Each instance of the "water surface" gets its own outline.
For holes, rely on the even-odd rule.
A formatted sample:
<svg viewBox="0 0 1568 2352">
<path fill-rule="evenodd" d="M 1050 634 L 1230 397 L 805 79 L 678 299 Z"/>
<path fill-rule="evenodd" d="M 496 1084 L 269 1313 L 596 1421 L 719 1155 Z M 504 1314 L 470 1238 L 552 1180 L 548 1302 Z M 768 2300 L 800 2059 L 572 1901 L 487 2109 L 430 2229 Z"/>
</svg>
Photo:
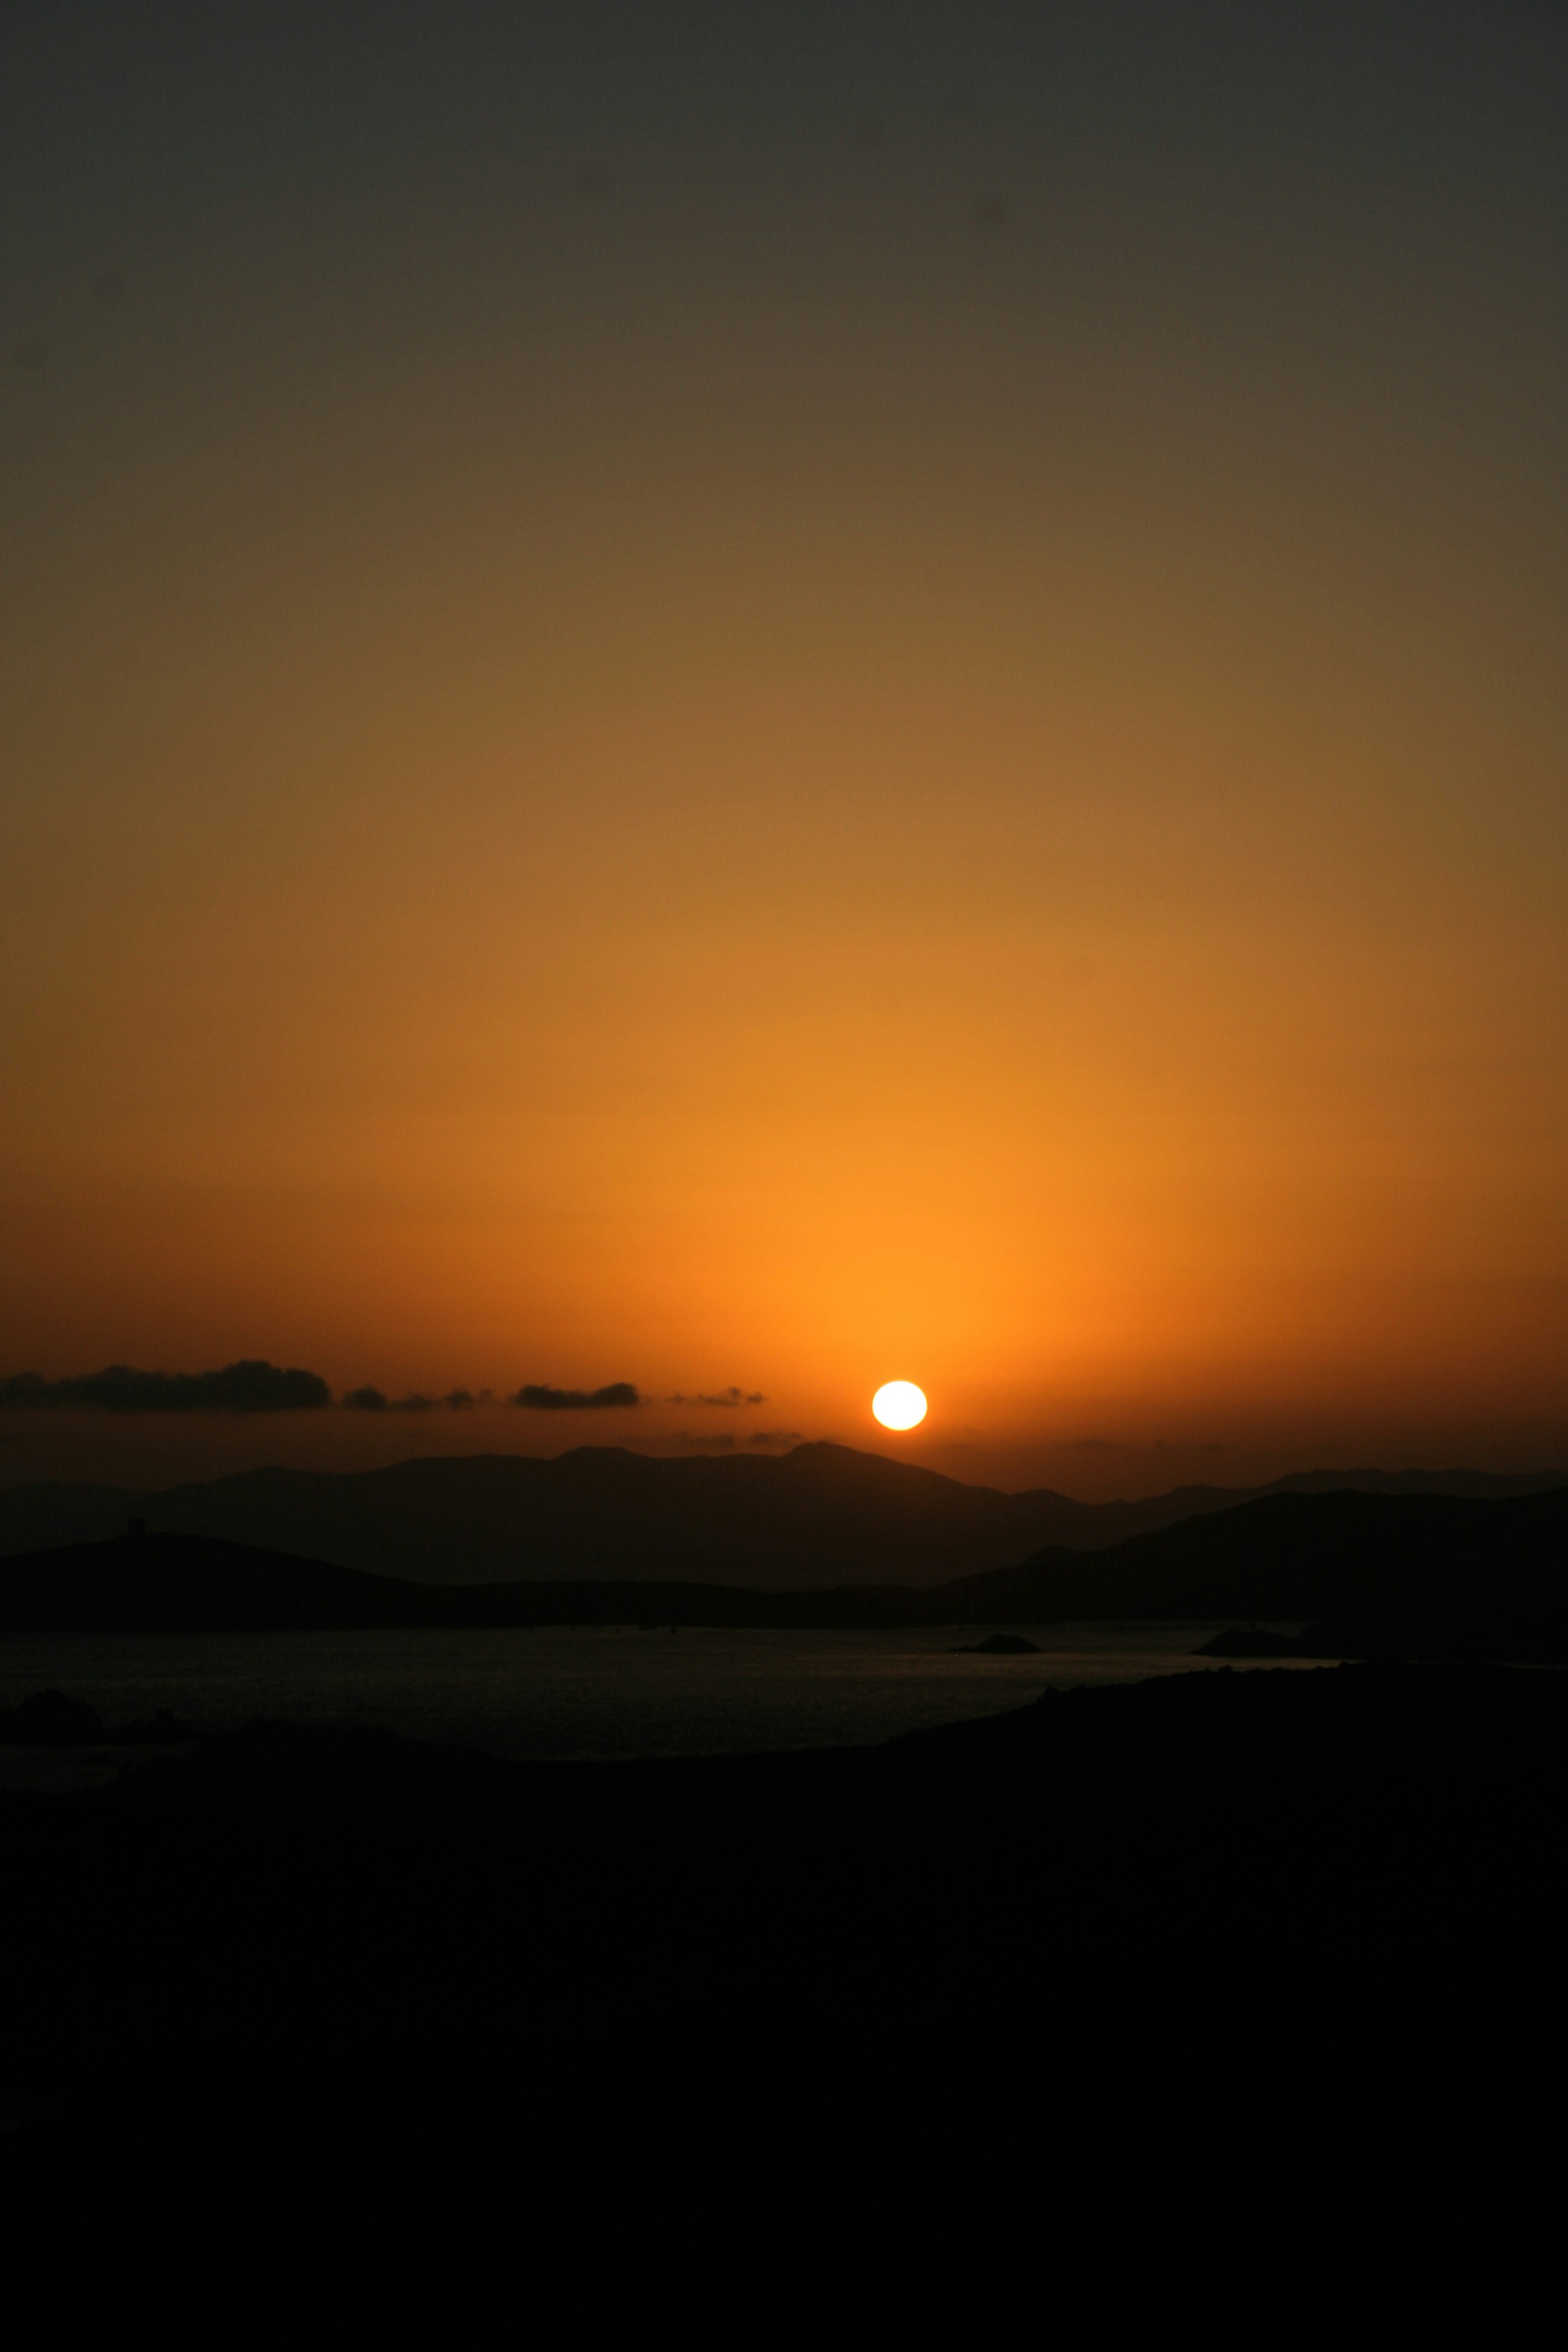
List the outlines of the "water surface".
<svg viewBox="0 0 1568 2352">
<path fill-rule="evenodd" d="M 1016 1657 L 955 1654 L 977 1631 L 952 1627 L 896 1632 L 587 1629 L 385 1631 L 328 1633 L 9 1637 L 0 1642 L 0 1705 L 47 1687 L 86 1699 L 110 1723 L 169 1708 L 204 1729 L 226 1728 L 262 1716 L 300 1723 L 373 1726 L 429 1739 L 464 1742 L 511 1758 L 567 1759 L 745 1752 L 880 1742 L 905 1732 L 1022 1706 L 1043 1692 L 1215 1667 L 1193 1654 L 1215 1625 L 1076 1624 L 1016 1628 L 1039 1645 L 1040 1655 Z"/>
</svg>

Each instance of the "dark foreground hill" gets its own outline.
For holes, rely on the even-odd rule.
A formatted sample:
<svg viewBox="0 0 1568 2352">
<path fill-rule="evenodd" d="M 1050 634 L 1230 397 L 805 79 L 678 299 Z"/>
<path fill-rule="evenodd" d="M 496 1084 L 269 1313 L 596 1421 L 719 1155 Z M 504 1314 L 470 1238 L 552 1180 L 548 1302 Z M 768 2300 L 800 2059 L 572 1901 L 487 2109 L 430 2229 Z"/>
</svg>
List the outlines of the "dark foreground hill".
<svg viewBox="0 0 1568 2352">
<path fill-rule="evenodd" d="M 1557 1853 L 1568 1763 L 1568 1693 L 1553 1673 L 1336 1668 L 1197 1676 L 1047 1698 L 1016 1715 L 864 1750 L 659 1764 L 513 1766 L 383 1737 L 259 1725 L 128 1770 L 100 1797 L 0 1800 L 8 1930 L 0 1945 L 10 2310 L 37 2284 L 51 2323 L 26 2342 L 93 2340 L 68 2321 L 85 2282 L 146 2295 L 165 2336 L 194 2305 L 206 2341 L 271 2305 L 312 2340 L 339 2312 L 351 2336 L 419 2285 L 437 2298 L 433 2340 L 490 2341 L 479 2295 L 572 2312 L 569 2341 L 599 2341 L 614 2289 L 628 2319 L 679 2301 L 685 2334 L 722 2342 L 802 2294 L 818 2316 L 870 2273 L 845 2336 L 878 2335 L 891 2301 L 931 2294 L 946 2263 L 995 2311 L 1001 2273 L 1030 2263 L 1052 2310 L 1137 2321 L 1202 2255 L 1220 2298 L 1340 2315 L 1390 2263 L 1405 2315 L 1421 2281 L 1453 2291 L 1455 2261 L 1473 2258 L 1488 2286 L 1556 2246 L 1562 2034 Z"/>
<path fill-rule="evenodd" d="M 845 1583 L 933 1584 L 1014 1564 L 1046 1546 L 1099 1551 L 1140 1533 L 1234 1508 L 1253 1498 L 1249 1490 L 1196 1486 L 1144 1500 L 1092 1506 L 1045 1488 L 1015 1495 L 967 1485 L 916 1466 L 830 1444 L 808 1444 L 781 1457 L 713 1456 L 668 1461 L 614 1448 L 583 1448 L 552 1459 L 504 1455 L 416 1460 L 360 1474 L 267 1468 L 147 1495 L 111 1486 L 41 1485 L 0 1491 L 0 1556 L 107 1539 L 139 1515 L 156 1531 L 204 1537 L 437 1584 L 478 1584 L 507 1580 L 688 1581 L 804 1590 Z M 1424 1485 L 1489 1496 L 1550 1483 L 1456 1474 L 1305 1473 L 1279 1489 L 1310 1492 L 1330 1486 L 1405 1495 Z"/>
<path fill-rule="evenodd" d="M 1360 1616 L 1383 1626 L 1378 1649 L 1399 1648 L 1388 1631 L 1405 1622 L 1449 1626 L 1448 1651 L 1475 1646 L 1462 1630 L 1476 1622 L 1532 1629 L 1521 1655 L 1553 1654 L 1552 1643 L 1568 1641 L 1568 1490 L 1496 1502 L 1419 1496 L 1279 1495 L 1137 1538 L 1102 1553 L 1050 1549 L 1012 1568 L 930 1585 L 889 1583 L 768 1591 L 691 1580 L 509 1580 L 464 1586 L 422 1584 L 191 1535 L 144 1534 L 0 1560 L 0 1632 L 254 1631 L 654 1622 L 746 1627 L 860 1627 L 1069 1620 L 1330 1620 L 1350 1630 L 1342 1654 L 1360 1654 L 1352 1629 Z"/>
</svg>

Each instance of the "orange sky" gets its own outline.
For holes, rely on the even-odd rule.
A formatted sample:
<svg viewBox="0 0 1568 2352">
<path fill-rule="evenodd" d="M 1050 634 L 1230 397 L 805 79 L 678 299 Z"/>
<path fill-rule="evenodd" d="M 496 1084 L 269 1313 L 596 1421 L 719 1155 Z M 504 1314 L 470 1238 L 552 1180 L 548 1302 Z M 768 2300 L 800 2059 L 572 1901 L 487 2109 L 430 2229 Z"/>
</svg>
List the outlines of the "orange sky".
<svg viewBox="0 0 1568 2352">
<path fill-rule="evenodd" d="M 1475 64 L 1456 37 L 1432 129 L 1394 118 L 1382 66 L 1302 99 L 1270 52 L 1250 53 L 1234 117 L 1177 115 L 1170 185 L 1138 157 L 1113 58 L 1082 50 L 1100 131 L 1069 147 L 1026 66 L 980 50 L 968 152 L 910 64 L 889 68 L 885 142 L 856 145 L 854 91 L 827 79 L 748 163 L 704 147 L 663 98 L 614 115 L 527 142 L 505 201 L 459 166 L 464 83 L 392 233 L 371 227 L 392 170 L 374 116 L 308 131 L 342 162 L 322 196 L 195 143 L 153 167 L 167 110 L 233 103 L 244 77 L 135 90 L 119 150 L 47 45 L 22 61 L 58 102 L 21 167 L 34 226 L 11 253 L 0 457 L 11 545 L 0 625 L 6 735 L 0 1370 L 205 1365 L 255 1354 L 391 1390 L 632 1379 L 650 1396 L 745 1384 L 770 1401 L 732 1424 L 870 1442 L 870 1388 L 905 1373 L 932 1396 L 924 1454 L 964 1474 L 1107 1491 L 1340 1459 L 1533 1465 L 1568 1457 L 1563 1123 L 1563 314 L 1548 290 L 1564 210 L 1548 130 L 1562 45 L 1489 31 L 1487 111 L 1463 116 Z M 731 1421 L 653 1408 L 564 1424 L 498 1415 L 485 1444 L 692 1443 Z M 183 1433 L 203 1459 L 468 1443 L 455 1425 L 366 1432 Z M 29 1474 L 65 1440 L 0 1431 L 0 1478 Z M 101 1460 L 174 1461 L 163 1433 L 116 1430 Z M 608 193 L 574 194 L 590 152 Z"/>
</svg>

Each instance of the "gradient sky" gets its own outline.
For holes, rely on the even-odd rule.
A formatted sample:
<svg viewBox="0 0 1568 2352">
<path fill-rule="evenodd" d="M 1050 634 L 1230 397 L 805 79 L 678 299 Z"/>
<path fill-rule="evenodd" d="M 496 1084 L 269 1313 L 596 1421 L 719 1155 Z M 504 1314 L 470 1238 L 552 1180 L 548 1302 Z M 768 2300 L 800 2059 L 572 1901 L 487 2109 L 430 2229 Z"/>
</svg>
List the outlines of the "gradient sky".
<svg viewBox="0 0 1568 2352">
<path fill-rule="evenodd" d="M 870 1390 L 904 1374 L 933 1400 L 918 1456 L 966 1475 L 1102 1493 L 1348 1460 L 1531 1466 L 1568 1458 L 1568 1197 L 1564 1171 L 1568 11 L 1546 5 L 910 6 L 13 5 L 0 9 L 0 1372 L 271 1360 L 391 1390 L 634 1381 L 651 1397 L 743 1385 L 765 1407 L 573 1416 L 103 1428 L 7 1418 L 0 1475 L 587 1441 L 689 1444 L 785 1430 L 871 1444 Z"/>
</svg>

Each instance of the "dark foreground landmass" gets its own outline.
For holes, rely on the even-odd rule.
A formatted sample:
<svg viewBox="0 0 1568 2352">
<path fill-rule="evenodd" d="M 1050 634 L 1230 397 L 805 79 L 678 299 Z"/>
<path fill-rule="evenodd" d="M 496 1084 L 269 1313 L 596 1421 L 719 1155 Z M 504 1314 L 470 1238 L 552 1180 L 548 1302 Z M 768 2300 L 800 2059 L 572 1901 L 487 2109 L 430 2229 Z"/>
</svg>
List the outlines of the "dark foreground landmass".
<svg viewBox="0 0 1568 2352">
<path fill-rule="evenodd" d="M 258 1726 L 133 1762 L 106 1794 L 0 1801 L 8 1927 L 3 1942 L 10 2219 L 77 2232 L 83 2264 L 156 2244 L 164 2280 L 223 2249 L 216 2333 L 308 2240 L 364 2296 L 421 2259 L 437 2263 L 458 2340 L 465 2278 L 500 2268 L 524 2301 L 567 2262 L 584 2311 L 612 2274 L 721 2321 L 742 2334 L 800 2277 L 818 2282 L 873 2239 L 918 2280 L 934 2261 L 1077 2263 L 1126 2279 L 1155 2226 L 1210 2248 L 1293 2242 L 1291 2305 L 1319 2270 L 1342 2296 L 1377 2239 L 1431 2229 L 1433 2277 L 1459 2256 L 1435 2223 L 1464 2180 L 1470 2227 L 1499 2195 L 1514 2233 L 1547 2228 L 1554 2173 L 1525 2157 L 1558 2127 L 1563 2035 L 1562 1819 L 1568 1781 L 1568 1678 L 1548 1670 L 1348 1667 L 1198 1675 L 1047 1697 L 1015 1715 L 856 1751 L 621 1765 L 518 1765 L 377 1736 Z"/>
<path fill-rule="evenodd" d="M 1436 1496 L 1278 1495 L 1131 1538 L 1100 1553 L 1048 1549 L 1014 1566 L 932 1585 L 910 1582 L 764 1591 L 695 1580 L 517 1581 L 439 1587 L 184 1533 L 157 1530 L 0 1559 L 0 1633 L 123 1633 L 656 1623 L 766 1628 L 880 1628 L 1089 1620 L 1208 1621 L 1245 1618 L 1314 1623 L 1318 1654 L 1568 1657 L 1568 1487 L 1489 1502 Z"/>
</svg>

